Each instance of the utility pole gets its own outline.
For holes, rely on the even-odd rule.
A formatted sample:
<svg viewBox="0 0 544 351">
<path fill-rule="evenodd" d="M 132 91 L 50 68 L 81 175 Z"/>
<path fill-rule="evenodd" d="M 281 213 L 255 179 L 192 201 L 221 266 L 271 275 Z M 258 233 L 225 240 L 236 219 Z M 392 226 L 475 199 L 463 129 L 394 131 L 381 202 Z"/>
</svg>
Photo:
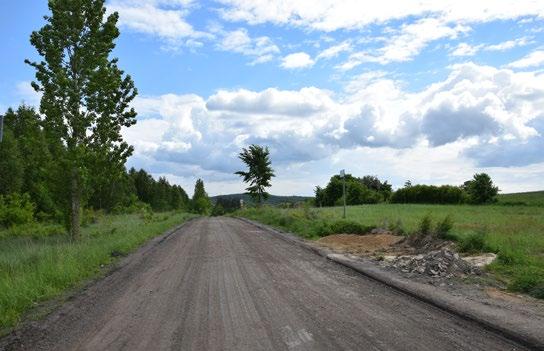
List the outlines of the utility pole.
<svg viewBox="0 0 544 351">
<path fill-rule="evenodd" d="M 343 217 L 345 220 L 346 216 L 346 193 L 345 176 L 345 171 L 343 168 L 340 172 L 341 177 L 342 175 L 343 181 Z"/>
</svg>

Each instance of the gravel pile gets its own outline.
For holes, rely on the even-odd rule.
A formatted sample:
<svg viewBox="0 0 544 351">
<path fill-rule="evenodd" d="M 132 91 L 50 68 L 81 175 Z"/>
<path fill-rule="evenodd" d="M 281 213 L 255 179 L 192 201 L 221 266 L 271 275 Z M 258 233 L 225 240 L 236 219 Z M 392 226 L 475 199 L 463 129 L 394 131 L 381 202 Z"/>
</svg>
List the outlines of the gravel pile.
<svg viewBox="0 0 544 351">
<path fill-rule="evenodd" d="M 458 254 L 448 249 L 442 249 L 423 254 L 412 256 L 400 256 L 391 261 L 391 266 L 405 273 L 416 273 L 433 277 L 450 277 L 459 274 L 480 274 L 481 272 L 478 268 L 471 265 L 467 262 L 460 258 Z"/>
</svg>

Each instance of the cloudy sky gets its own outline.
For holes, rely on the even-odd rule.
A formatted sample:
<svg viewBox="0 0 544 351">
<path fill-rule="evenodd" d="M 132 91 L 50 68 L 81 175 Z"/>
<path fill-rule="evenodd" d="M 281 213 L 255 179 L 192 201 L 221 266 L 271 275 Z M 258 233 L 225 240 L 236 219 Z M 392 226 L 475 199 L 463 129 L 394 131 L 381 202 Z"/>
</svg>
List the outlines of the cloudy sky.
<svg viewBox="0 0 544 351">
<path fill-rule="evenodd" d="M 253 143 L 269 146 L 276 174 L 271 193 L 311 195 L 314 185 L 324 185 L 330 176 L 343 168 L 356 175 L 373 174 L 390 181 L 397 188 L 404 183 L 461 184 L 476 172 L 487 171 L 504 192 L 544 190 L 544 0 L 384 0 L 377 2 L 353 0 L 215 0 L 107 0 L 108 11 L 119 11 L 121 33 L 115 53 L 122 68 L 132 75 L 141 94 L 134 103 L 139 114 L 137 125 L 124 131 L 125 138 L 136 147 L 128 166 L 142 167 L 185 187 L 191 193 L 195 178 L 202 177 L 210 194 L 240 192 L 245 187 L 233 173 L 242 166 L 235 156 L 243 146 Z M 39 28 L 47 11 L 46 0 L 1 1 L 0 6 L 0 110 L 20 103 L 37 104 L 37 98 L 29 85 L 34 73 L 22 60 L 37 56 L 27 40 L 31 31 Z"/>
</svg>

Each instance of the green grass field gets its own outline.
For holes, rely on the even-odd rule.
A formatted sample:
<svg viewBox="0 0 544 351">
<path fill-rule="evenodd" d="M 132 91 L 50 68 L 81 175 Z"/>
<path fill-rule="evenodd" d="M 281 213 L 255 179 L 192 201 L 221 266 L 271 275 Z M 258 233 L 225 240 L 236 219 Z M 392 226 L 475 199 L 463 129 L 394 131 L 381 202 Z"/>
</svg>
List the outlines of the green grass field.
<svg viewBox="0 0 544 351">
<path fill-rule="evenodd" d="M 347 210 L 347 219 L 367 226 L 374 226 L 398 229 L 408 235 L 417 231 L 418 225 L 422 218 L 429 214 L 435 223 L 450 215 L 454 224 L 450 235 L 459 242 L 465 242 L 478 235 L 484 240 L 484 251 L 491 251 L 499 254 L 499 259 L 488 268 L 506 282 L 512 290 L 525 292 L 537 297 L 544 298 L 544 208 L 532 206 L 507 206 L 429 205 L 401 204 L 380 204 L 376 205 L 350 206 Z M 311 208 L 289 209 L 281 209 L 266 207 L 261 209 L 247 209 L 238 213 L 239 215 L 295 233 L 309 239 L 314 239 L 331 233 L 331 223 L 341 222 L 342 207 L 315 209 Z"/>
<path fill-rule="evenodd" d="M 533 192 L 529 192 L 506 194 L 500 194 L 498 197 L 498 203 L 501 204 L 525 205 L 530 206 L 537 206 L 544 207 L 544 191 L 537 191 Z"/>
<path fill-rule="evenodd" d="M 110 264 L 119 257 L 132 251 L 148 240 L 185 221 L 193 215 L 182 213 L 159 213 L 151 216 L 129 215 L 103 216 L 96 223 L 83 228 L 83 239 L 76 243 L 70 242 L 68 235 L 34 235 L 30 230 L 23 236 L 20 231 L 15 235 L 10 235 L 0 232 L 0 284 L 0 334 L 4 333 L 21 321 L 23 314 L 38 303 L 61 294 L 69 289 L 79 286 L 87 280 L 98 276 L 104 272 L 103 266 Z M 49 234 L 59 229 L 55 226 L 52 230 L 41 230 Z"/>
</svg>

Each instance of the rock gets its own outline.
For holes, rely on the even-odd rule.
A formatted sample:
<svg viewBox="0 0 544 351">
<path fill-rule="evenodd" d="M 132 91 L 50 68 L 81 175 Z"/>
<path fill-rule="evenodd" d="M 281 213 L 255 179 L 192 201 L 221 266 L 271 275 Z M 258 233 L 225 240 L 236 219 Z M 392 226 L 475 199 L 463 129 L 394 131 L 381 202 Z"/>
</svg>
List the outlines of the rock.
<svg viewBox="0 0 544 351">
<path fill-rule="evenodd" d="M 478 268 L 473 266 L 459 257 L 457 253 L 445 248 L 429 252 L 425 254 L 421 254 L 413 256 L 399 256 L 391 261 L 390 262 L 391 266 L 397 268 L 406 273 L 413 273 L 424 274 L 433 277 L 450 277 L 456 274 L 466 273 L 467 274 L 480 274 L 481 272 Z"/>
</svg>

